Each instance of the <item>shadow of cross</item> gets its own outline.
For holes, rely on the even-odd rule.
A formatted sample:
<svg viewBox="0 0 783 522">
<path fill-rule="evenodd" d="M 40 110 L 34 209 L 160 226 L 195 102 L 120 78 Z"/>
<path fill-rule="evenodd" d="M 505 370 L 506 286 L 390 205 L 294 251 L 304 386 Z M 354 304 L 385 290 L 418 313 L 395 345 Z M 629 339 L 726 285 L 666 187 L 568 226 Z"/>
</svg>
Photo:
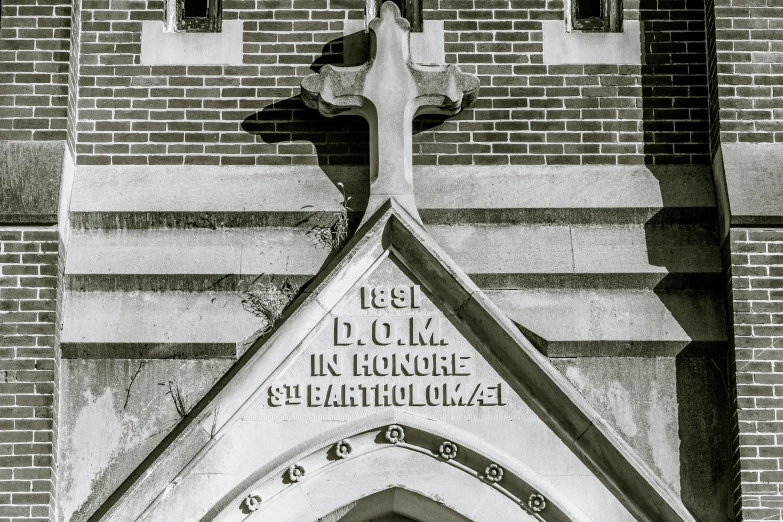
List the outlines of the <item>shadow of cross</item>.
<svg viewBox="0 0 783 522">
<path fill-rule="evenodd" d="M 435 114 L 454 115 L 472 103 L 478 95 L 479 81 L 477 77 L 463 72 L 456 66 L 424 66 L 411 63 L 409 42 L 410 28 L 409 22 L 400 16 L 399 8 L 393 2 L 385 2 L 381 9 L 380 17 L 370 22 L 370 59 L 363 65 L 352 67 L 323 66 L 319 73 L 304 77 L 301 86 L 302 100 L 309 108 L 317 108 L 322 115 L 329 117 L 341 114 L 360 115 L 368 121 L 370 132 L 370 194 L 364 221 L 389 198 L 395 198 L 415 219 L 420 220 L 414 201 L 412 179 L 412 120 L 419 114 Z"/>
</svg>

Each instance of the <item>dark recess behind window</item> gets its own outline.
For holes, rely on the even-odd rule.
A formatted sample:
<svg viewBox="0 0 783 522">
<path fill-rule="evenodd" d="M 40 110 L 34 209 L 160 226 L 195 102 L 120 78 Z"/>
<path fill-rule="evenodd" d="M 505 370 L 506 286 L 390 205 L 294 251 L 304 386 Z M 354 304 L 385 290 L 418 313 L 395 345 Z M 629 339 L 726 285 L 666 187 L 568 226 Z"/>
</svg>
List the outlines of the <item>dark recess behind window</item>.
<svg viewBox="0 0 783 522">
<path fill-rule="evenodd" d="M 571 6 L 572 28 L 576 30 L 587 31 L 619 32 L 621 23 L 620 19 L 621 5 L 621 0 L 572 0 Z"/>
<path fill-rule="evenodd" d="M 184 9 L 184 18 L 207 18 L 209 14 L 209 0 L 185 0 Z"/>
<path fill-rule="evenodd" d="M 414 32 L 423 32 L 422 0 L 385 0 L 387 1 L 391 1 L 397 5 L 400 10 L 402 17 L 408 20 L 411 26 L 411 30 Z"/>
<path fill-rule="evenodd" d="M 218 32 L 220 29 L 221 9 L 220 0 L 177 0 L 178 9 L 177 16 L 177 29 L 182 31 L 197 32 Z"/>
</svg>

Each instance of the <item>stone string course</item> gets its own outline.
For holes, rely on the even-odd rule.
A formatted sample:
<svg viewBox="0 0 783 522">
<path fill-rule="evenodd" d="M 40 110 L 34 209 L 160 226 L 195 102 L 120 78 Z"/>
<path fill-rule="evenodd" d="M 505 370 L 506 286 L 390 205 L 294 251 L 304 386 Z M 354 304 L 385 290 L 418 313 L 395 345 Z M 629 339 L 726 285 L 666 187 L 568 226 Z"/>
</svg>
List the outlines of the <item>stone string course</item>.
<svg viewBox="0 0 783 522">
<path fill-rule="evenodd" d="M 0 231 L 0 520 L 50 521 L 51 493 L 54 487 L 53 452 L 54 424 L 53 404 L 55 380 L 55 307 L 58 240 L 56 230 L 49 228 L 35 229 L 2 227 Z"/>
<path fill-rule="evenodd" d="M 708 163 L 707 90 L 703 5 L 697 0 L 626 2 L 626 19 L 641 18 L 645 28 L 645 66 L 579 65 L 546 66 L 543 62 L 541 19 L 562 19 L 562 2 L 555 0 L 425 0 L 425 18 L 445 20 L 446 60 L 481 78 L 482 90 L 477 106 L 446 122 L 431 118 L 418 121 L 414 141 L 415 164 L 581 164 Z M 78 121 L 75 147 L 79 164 L 211 164 L 234 165 L 291 164 L 363 164 L 367 162 L 367 126 L 359 118 L 329 121 L 305 108 L 297 98 L 300 79 L 325 63 L 341 63 L 344 20 L 363 17 L 364 0 L 225 0 L 223 18 L 244 20 L 244 66 L 139 66 L 142 20 L 162 20 L 163 4 L 158 0 L 82 0 L 78 18 L 81 22 L 80 59 L 78 74 Z"/>
<path fill-rule="evenodd" d="M 734 364 L 736 368 L 736 407 L 733 411 L 735 434 L 735 492 L 737 520 L 747 522 L 756 521 L 783 520 L 783 405 L 783 229 L 732 229 L 731 234 L 731 301 L 733 305 L 734 340 Z"/>
</svg>

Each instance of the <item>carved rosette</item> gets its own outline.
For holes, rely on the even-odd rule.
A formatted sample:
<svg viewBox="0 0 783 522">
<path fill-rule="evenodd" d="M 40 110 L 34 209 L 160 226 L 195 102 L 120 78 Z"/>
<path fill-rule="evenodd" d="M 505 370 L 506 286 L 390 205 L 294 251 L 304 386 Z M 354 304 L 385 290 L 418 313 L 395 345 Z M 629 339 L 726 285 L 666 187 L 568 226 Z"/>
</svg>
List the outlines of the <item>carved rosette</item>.
<svg viewBox="0 0 783 522">
<path fill-rule="evenodd" d="M 498 465 L 493 463 L 488 466 L 485 471 L 485 477 L 487 481 L 496 483 L 500 481 L 503 477 L 504 472 L 502 467 Z"/>
<path fill-rule="evenodd" d="M 344 458 L 348 456 L 352 451 L 352 447 L 349 440 L 345 439 L 336 443 L 334 447 L 334 451 L 338 458 Z"/>
<path fill-rule="evenodd" d="M 246 509 L 251 512 L 257 511 L 259 509 L 261 502 L 261 497 L 255 493 L 251 493 L 244 499 L 243 504 Z"/>
<path fill-rule="evenodd" d="M 450 460 L 456 457 L 458 450 L 458 446 L 450 441 L 444 441 L 440 446 L 439 451 L 440 457 L 446 460 Z"/>
<path fill-rule="evenodd" d="M 539 512 L 543 511 L 546 507 L 546 502 L 545 497 L 537 493 L 533 493 L 528 500 L 528 505 L 531 510 L 535 512 Z"/>
<path fill-rule="evenodd" d="M 305 469 L 299 462 L 290 466 L 288 470 L 288 475 L 289 479 L 293 482 L 298 482 L 304 478 L 305 473 Z"/>
<path fill-rule="evenodd" d="M 390 425 L 387 429 L 385 433 L 385 437 L 387 441 L 393 444 L 397 444 L 400 442 L 404 442 L 405 435 L 404 430 L 401 426 L 397 425 Z"/>
</svg>

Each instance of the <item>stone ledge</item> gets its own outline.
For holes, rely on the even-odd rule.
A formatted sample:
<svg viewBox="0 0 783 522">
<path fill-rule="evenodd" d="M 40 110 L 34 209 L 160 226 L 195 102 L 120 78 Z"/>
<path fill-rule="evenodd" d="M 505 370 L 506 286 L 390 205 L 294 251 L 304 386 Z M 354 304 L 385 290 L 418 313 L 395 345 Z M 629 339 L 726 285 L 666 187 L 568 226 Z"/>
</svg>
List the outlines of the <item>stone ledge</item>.
<svg viewBox="0 0 783 522">
<path fill-rule="evenodd" d="M 642 64 L 641 26 L 638 20 L 624 20 L 622 32 L 615 33 L 583 32 L 578 31 L 566 32 L 565 22 L 561 20 L 543 20 L 542 24 L 543 34 L 543 51 L 544 63 L 549 65 L 562 64 L 603 64 L 636 65 Z"/>
<path fill-rule="evenodd" d="M 524 333 L 537 340 L 537 347 L 549 357 L 606 356 L 674 356 L 690 345 L 698 344 L 708 351 L 720 347 L 725 348 L 727 333 L 721 304 L 709 290 L 668 294 L 647 290 L 492 290 L 485 293 Z M 138 292 L 67 292 L 64 307 L 64 329 L 62 333 L 62 355 L 66 358 L 177 358 L 186 359 L 236 357 L 244 340 L 249 338 L 264 322 L 242 308 L 239 295 L 232 292 Z"/>
<path fill-rule="evenodd" d="M 480 288 L 486 290 L 548 289 L 566 290 L 587 289 L 604 290 L 631 289 L 667 292 L 682 290 L 700 290 L 720 287 L 724 282 L 723 274 L 716 272 L 697 273 L 691 272 L 667 273 L 663 272 L 637 273 L 576 273 L 556 274 L 534 273 L 468 273 L 469 278 Z M 92 291 L 145 291 L 162 292 L 166 291 L 205 292 L 237 291 L 254 281 L 270 281 L 279 285 L 285 281 L 298 287 L 304 287 L 316 274 L 270 273 L 256 274 L 252 273 L 234 274 L 123 274 L 69 273 L 64 276 L 65 286 L 68 290 L 77 292 Z"/>
<path fill-rule="evenodd" d="M 428 227 L 429 233 L 464 271 L 475 274 L 540 274 L 615 273 L 622 274 L 721 273 L 720 251 L 717 242 L 710 228 L 698 226 L 661 227 L 594 225 L 561 226 L 521 225 L 486 226 L 482 225 L 434 225 Z M 295 275 L 316 274 L 330 254 L 306 235 L 306 229 L 264 228 L 258 229 L 169 229 L 72 231 L 65 274 L 266 274 Z"/>
<path fill-rule="evenodd" d="M 522 210 L 557 211 L 552 209 L 582 209 L 593 212 L 629 209 L 643 219 L 665 208 L 702 209 L 712 212 L 715 207 L 709 166 L 549 166 L 445 167 L 415 166 L 414 171 L 414 187 L 417 204 L 421 213 L 454 210 L 518 212 Z M 343 183 L 352 208 L 357 211 L 366 207 L 369 185 L 369 170 L 365 167 L 327 167 L 325 171 L 317 166 L 279 167 L 130 166 L 80 166 L 77 170 L 70 209 L 72 213 L 109 212 L 241 212 L 246 213 L 339 211 L 342 195 L 336 183 Z"/>
<path fill-rule="evenodd" d="M 144 21 L 142 25 L 141 44 L 141 65 L 243 65 L 243 20 L 227 20 L 222 22 L 222 31 L 217 33 L 166 32 L 163 21 Z"/>
</svg>

